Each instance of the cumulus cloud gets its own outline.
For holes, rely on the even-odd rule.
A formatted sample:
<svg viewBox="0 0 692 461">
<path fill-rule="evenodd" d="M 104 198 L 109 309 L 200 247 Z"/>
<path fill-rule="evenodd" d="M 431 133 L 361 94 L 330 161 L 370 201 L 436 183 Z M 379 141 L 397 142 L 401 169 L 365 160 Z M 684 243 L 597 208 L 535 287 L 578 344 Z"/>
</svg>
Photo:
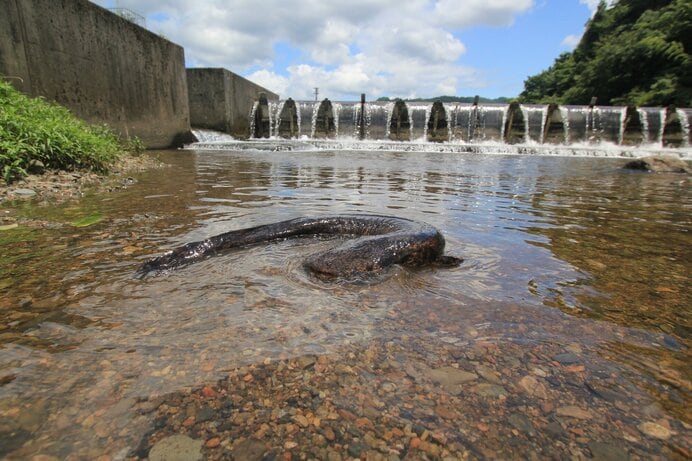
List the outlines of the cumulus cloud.
<svg viewBox="0 0 692 461">
<path fill-rule="evenodd" d="M 595 12 L 597 8 L 601 1 L 602 0 L 579 0 L 580 3 L 587 5 L 587 6 L 591 11 L 593 13 Z M 606 0 L 606 2 L 608 6 L 612 6 L 615 2 L 615 0 Z"/>
<path fill-rule="evenodd" d="M 569 48 L 575 48 L 579 43 L 582 37 L 575 35 L 572 34 L 567 36 L 562 40 L 561 44 Z"/>
<path fill-rule="evenodd" d="M 484 85 L 480 73 L 461 64 L 466 47 L 454 34 L 463 28 L 472 25 L 504 26 L 511 24 L 516 16 L 534 7 L 534 0 L 400 0 L 351 0 L 347 2 L 330 2 L 323 0 L 119 0 L 119 6 L 126 7 L 146 16 L 148 28 L 185 47 L 186 59 L 190 65 L 204 67 L 223 67 L 246 76 L 282 96 L 297 99 L 311 98 L 314 87 L 320 87 L 320 94 L 333 99 L 352 99 L 364 92 L 374 97 L 382 95 L 410 97 L 455 94 L 464 87 L 478 87 Z M 276 56 L 278 43 L 286 44 L 297 56 Z M 113 0 L 93 0 L 98 4 L 109 7 Z M 290 63 L 284 68 L 276 68 L 277 61 Z"/>
<path fill-rule="evenodd" d="M 461 2 L 458 0 L 440 0 L 435 3 L 434 12 L 436 19 L 439 23 L 455 27 L 463 27 L 473 25 L 485 25 L 500 26 L 511 25 L 516 15 L 527 11 L 534 6 L 534 0 L 468 0 Z"/>
</svg>

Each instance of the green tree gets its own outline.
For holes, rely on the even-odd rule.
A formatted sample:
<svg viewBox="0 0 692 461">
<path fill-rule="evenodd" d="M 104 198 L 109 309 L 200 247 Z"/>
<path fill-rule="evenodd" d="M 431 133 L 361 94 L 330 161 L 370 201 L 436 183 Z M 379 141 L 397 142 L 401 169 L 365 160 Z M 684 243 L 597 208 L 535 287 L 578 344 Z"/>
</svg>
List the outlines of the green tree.
<svg viewBox="0 0 692 461">
<path fill-rule="evenodd" d="M 692 106 L 692 59 L 690 55 L 692 44 L 692 2 L 688 0 L 620 0 L 610 8 L 602 1 L 594 16 L 587 25 L 586 30 L 579 44 L 573 52 L 560 55 L 549 69 L 527 79 L 524 90 L 520 96 L 521 102 L 555 102 L 565 104 L 587 104 L 594 96 L 598 98 L 599 104 L 632 104 L 640 106 L 651 106 L 675 104 L 679 106 Z"/>
</svg>

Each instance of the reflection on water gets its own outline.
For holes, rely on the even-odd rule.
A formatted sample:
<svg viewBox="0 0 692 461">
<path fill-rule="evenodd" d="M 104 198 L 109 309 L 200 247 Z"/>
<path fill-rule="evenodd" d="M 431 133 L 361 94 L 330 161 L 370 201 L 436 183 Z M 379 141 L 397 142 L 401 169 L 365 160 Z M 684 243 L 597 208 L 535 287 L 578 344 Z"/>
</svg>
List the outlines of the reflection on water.
<svg viewBox="0 0 692 461">
<path fill-rule="evenodd" d="M 140 175 L 138 185 L 113 194 L 88 197 L 79 203 L 46 208 L 20 205 L 21 226 L 0 233 L 0 420 L 0 454 L 21 458 L 38 453 L 125 456 L 137 443 L 149 420 L 133 410 L 138 399 L 216 380 L 233 367 L 308 354 L 324 354 L 373 340 L 399 341 L 402 334 L 463 347 L 479 340 L 511 344 L 564 346 L 618 366 L 617 372 L 643 381 L 641 389 L 662 406 L 670 417 L 689 422 L 690 384 L 688 347 L 690 328 L 690 188 L 686 176 L 630 174 L 618 170 L 623 160 L 387 152 L 187 152 L 158 153 L 172 167 Z M 447 253 L 465 258 L 465 264 L 456 269 L 393 270 L 377 284 L 331 286 L 308 278 L 300 267 L 305 256 L 334 244 L 323 240 L 286 241 L 221 255 L 162 277 L 137 281 L 131 274 L 142 262 L 180 244 L 226 231 L 300 216 L 349 212 L 390 214 L 427 222 L 441 229 L 447 240 Z M 69 223 L 98 211 L 106 217 L 102 222 L 81 229 Z"/>
</svg>

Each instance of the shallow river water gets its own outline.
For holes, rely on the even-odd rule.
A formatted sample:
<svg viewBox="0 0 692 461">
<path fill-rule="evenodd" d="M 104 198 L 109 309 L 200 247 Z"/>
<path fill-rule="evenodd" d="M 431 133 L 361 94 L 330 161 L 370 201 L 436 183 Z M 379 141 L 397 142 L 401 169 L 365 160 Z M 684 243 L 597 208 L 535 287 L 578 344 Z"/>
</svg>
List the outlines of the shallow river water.
<svg viewBox="0 0 692 461">
<path fill-rule="evenodd" d="M 690 346 L 691 192 L 687 175 L 623 172 L 624 159 L 440 153 L 331 151 L 287 152 L 186 150 L 151 153 L 170 166 L 137 175 L 135 184 L 120 191 L 90 195 L 78 202 L 52 206 L 13 203 L 20 227 L 0 231 L 0 459 L 156 459 L 174 434 L 186 434 L 186 442 L 208 459 L 512 459 L 688 459 L 692 455 Z M 299 217 L 342 213 L 388 214 L 426 222 L 443 231 L 447 253 L 466 260 L 458 268 L 396 268 L 363 283 L 328 283 L 310 278 L 301 267 L 306 256 L 337 243 L 327 239 L 286 240 L 219 255 L 160 277 L 134 278 L 134 271 L 146 260 L 178 245 L 230 230 Z"/>
</svg>

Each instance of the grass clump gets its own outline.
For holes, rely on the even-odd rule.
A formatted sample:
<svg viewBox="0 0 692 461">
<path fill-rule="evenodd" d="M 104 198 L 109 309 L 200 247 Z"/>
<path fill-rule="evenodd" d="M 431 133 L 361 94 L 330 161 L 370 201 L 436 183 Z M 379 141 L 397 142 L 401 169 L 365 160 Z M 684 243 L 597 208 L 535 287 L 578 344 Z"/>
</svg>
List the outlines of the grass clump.
<svg viewBox="0 0 692 461">
<path fill-rule="evenodd" d="M 0 80 L 0 172 L 7 183 L 26 175 L 30 166 L 37 161 L 41 162 L 45 168 L 67 170 L 84 169 L 100 172 L 106 172 L 108 168 L 121 154 L 124 150 L 117 136 L 107 127 L 92 126 L 79 119 L 62 106 L 48 102 L 41 98 L 31 98 L 16 90 L 8 83 Z"/>
</svg>

